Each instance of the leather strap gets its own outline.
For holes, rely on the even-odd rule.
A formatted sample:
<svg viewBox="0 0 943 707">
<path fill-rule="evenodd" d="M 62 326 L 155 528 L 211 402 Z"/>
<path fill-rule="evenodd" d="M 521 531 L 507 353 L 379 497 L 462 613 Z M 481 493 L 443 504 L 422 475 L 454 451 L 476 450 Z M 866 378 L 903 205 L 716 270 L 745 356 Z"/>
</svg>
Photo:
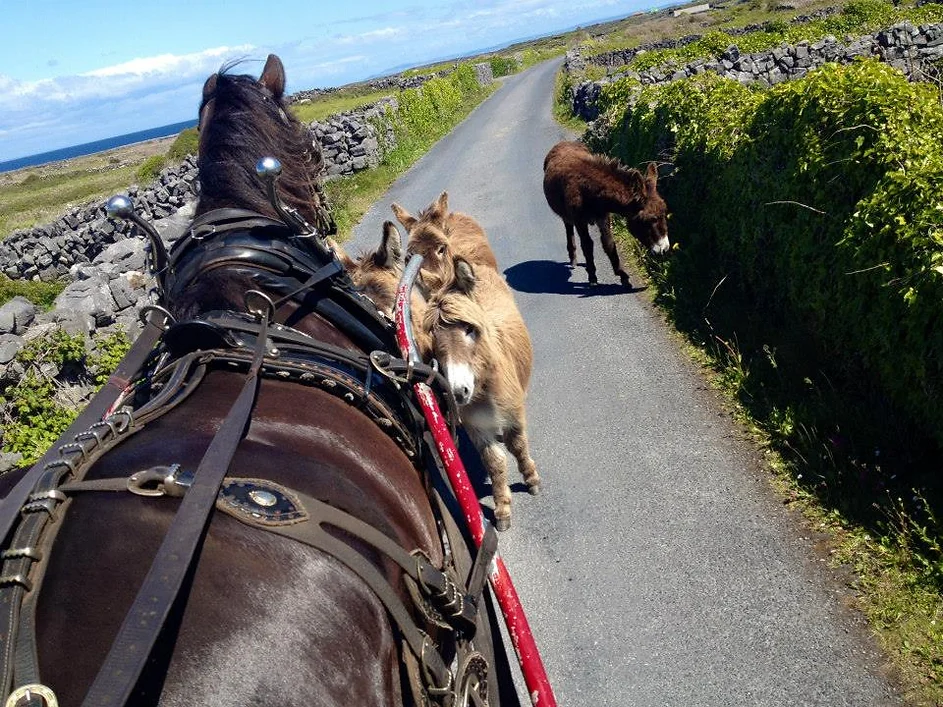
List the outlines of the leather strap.
<svg viewBox="0 0 943 707">
<path fill-rule="evenodd" d="M 126 704 L 144 669 L 158 636 L 179 593 L 204 537 L 220 486 L 248 426 L 257 396 L 265 347 L 264 337 L 259 336 L 254 359 L 242 390 L 210 444 L 195 473 L 193 484 L 183 500 L 152 565 L 115 639 L 103 665 L 83 702 L 83 707 L 114 707 Z M 262 322 L 267 325 L 266 314 Z"/>
<path fill-rule="evenodd" d="M 71 473 L 71 469 L 60 457 L 60 448 L 101 420 L 144 365 L 163 331 L 164 316 L 155 310 L 150 316 L 141 334 L 103 387 L 73 423 L 7 495 L 0 506 L 0 538 L 4 538 L 3 547 L 16 549 L 34 547 L 55 511 L 58 502 L 53 499 L 30 502 L 30 497 L 41 486 L 53 489 L 57 484 L 54 480 Z M 17 625 L 24 621 L 30 626 L 33 621 L 31 612 L 21 619 L 24 598 L 31 586 L 29 578 L 31 567 L 36 560 L 28 556 L 14 556 L 5 559 L 0 584 L 0 692 L 8 695 L 13 685 L 15 661 L 18 674 L 30 676 L 38 673 L 35 649 L 17 640 Z M 24 512 L 21 524 L 11 540 L 7 540 L 14 525 Z M 34 611 L 35 601 L 30 601 L 25 608 L 26 613 Z M 38 589 L 28 593 L 35 597 Z"/>
</svg>

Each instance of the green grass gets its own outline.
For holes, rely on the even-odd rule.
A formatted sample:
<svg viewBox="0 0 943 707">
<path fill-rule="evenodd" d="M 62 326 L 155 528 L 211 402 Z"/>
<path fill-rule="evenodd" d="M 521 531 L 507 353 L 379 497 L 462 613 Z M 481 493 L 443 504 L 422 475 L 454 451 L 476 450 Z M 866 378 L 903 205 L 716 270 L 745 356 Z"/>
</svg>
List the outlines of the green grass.
<svg viewBox="0 0 943 707">
<path fill-rule="evenodd" d="M 55 299 L 65 287 L 64 283 L 57 282 L 51 283 L 27 280 L 13 280 L 0 274 L 0 305 L 17 296 L 23 296 L 39 307 L 47 310 L 51 308 Z"/>
<path fill-rule="evenodd" d="M 72 205 L 79 205 L 92 200 L 107 198 L 135 181 L 138 166 L 132 165 L 102 172 L 68 171 L 44 177 L 28 178 L 20 183 L 0 187 L 0 237 L 5 237 L 15 230 L 53 221 Z"/>
<path fill-rule="evenodd" d="M 313 99 L 307 104 L 293 104 L 291 109 L 298 119 L 306 123 L 323 120 L 332 115 L 353 110 L 376 102 L 382 98 L 389 96 L 395 96 L 398 92 L 397 90 L 367 91 L 352 89 L 338 91 Z"/>
</svg>

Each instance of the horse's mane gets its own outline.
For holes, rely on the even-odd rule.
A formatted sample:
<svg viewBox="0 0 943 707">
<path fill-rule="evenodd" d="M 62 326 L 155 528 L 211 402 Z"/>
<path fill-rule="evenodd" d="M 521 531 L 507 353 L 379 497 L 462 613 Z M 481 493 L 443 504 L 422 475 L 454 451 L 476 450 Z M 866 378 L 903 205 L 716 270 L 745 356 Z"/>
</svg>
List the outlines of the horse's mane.
<svg viewBox="0 0 943 707">
<path fill-rule="evenodd" d="M 274 156 L 282 163 L 283 171 L 278 183 L 279 194 L 285 203 L 297 209 L 309 223 L 318 224 L 318 198 L 314 190 L 323 166 L 323 159 L 319 146 L 302 123 L 292 114 L 281 95 L 275 96 L 252 76 L 230 73 L 237 64 L 228 64 L 217 73 L 213 91 L 203 97 L 200 107 L 201 124 L 207 103 L 213 103 L 205 124 L 200 125 L 200 152 L 198 160 L 201 191 L 197 214 L 224 206 L 236 206 L 233 199 L 238 197 L 241 207 L 278 218 L 265 193 L 264 186 L 255 172 L 255 164 L 261 157 Z"/>
</svg>

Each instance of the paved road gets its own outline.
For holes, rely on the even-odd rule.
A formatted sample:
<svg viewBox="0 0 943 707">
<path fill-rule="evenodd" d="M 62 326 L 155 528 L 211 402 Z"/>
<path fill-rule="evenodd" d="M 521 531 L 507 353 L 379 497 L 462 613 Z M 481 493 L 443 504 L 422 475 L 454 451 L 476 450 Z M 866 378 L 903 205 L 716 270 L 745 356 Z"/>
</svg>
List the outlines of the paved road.
<svg viewBox="0 0 943 707">
<path fill-rule="evenodd" d="M 501 535 L 501 548 L 533 625 L 559 704 L 593 706 L 819 705 L 824 707 L 894 705 L 901 700 L 881 675 L 881 658 L 859 617 L 845 607 L 845 591 L 813 549 L 813 542 L 770 491 L 757 455 L 740 437 L 693 366 L 686 361 L 643 294 L 621 291 L 599 252 L 600 288 L 589 292 L 584 269 L 569 272 L 563 227 L 546 205 L 541 188 L 543 156 L 565 133 L 552 119 L 549 109 L 556 63 L 545 63 L 514 77 L 397 182 L 361 222 L 349 250 L 379 243 L 382 221 L 392 217 L 389 204 L 395 200 L 415 213 L 447 189 L 452 208 L 475 215 L 486 229 L 532 334 L 536 362 L 528 406 L 532 452 L 543 479 L 543 494 L 530 498 L 519 485 L 513 499 L 512 529 Z"/>
</svg>

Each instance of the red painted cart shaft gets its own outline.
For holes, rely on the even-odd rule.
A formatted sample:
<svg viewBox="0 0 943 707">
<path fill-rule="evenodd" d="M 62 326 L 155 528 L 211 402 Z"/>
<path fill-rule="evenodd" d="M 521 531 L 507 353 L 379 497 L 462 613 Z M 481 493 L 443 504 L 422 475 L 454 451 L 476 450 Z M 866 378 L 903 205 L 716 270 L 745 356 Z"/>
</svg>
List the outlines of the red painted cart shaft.
<svg viewBox="0 0 943 707">
<path fill-rule="evenodd" d="M 506 623 L 507 629 L 517 655 L 532 704 L 536 707 L 556 707 L 556 701 L 534 638 L 520 600 L 503 560 L 496 553 L 491 569 L 489 579 Z M 467 523 L 476 546 L 480 547 L 484 536 L 485 524 L 477 496 L 453 441 L 452 435 L 432 390 L 425 383 L 416 383 L 414 387 L 419 402 Z M 417 363 L 421 360 L 413 339 L 410 309 L 410 294 L 421 265 L 421 256 L 413 255 L 409 262 L 397 292 L 395 315 L 397 340 L 404 357 Z"/>
</svg>

